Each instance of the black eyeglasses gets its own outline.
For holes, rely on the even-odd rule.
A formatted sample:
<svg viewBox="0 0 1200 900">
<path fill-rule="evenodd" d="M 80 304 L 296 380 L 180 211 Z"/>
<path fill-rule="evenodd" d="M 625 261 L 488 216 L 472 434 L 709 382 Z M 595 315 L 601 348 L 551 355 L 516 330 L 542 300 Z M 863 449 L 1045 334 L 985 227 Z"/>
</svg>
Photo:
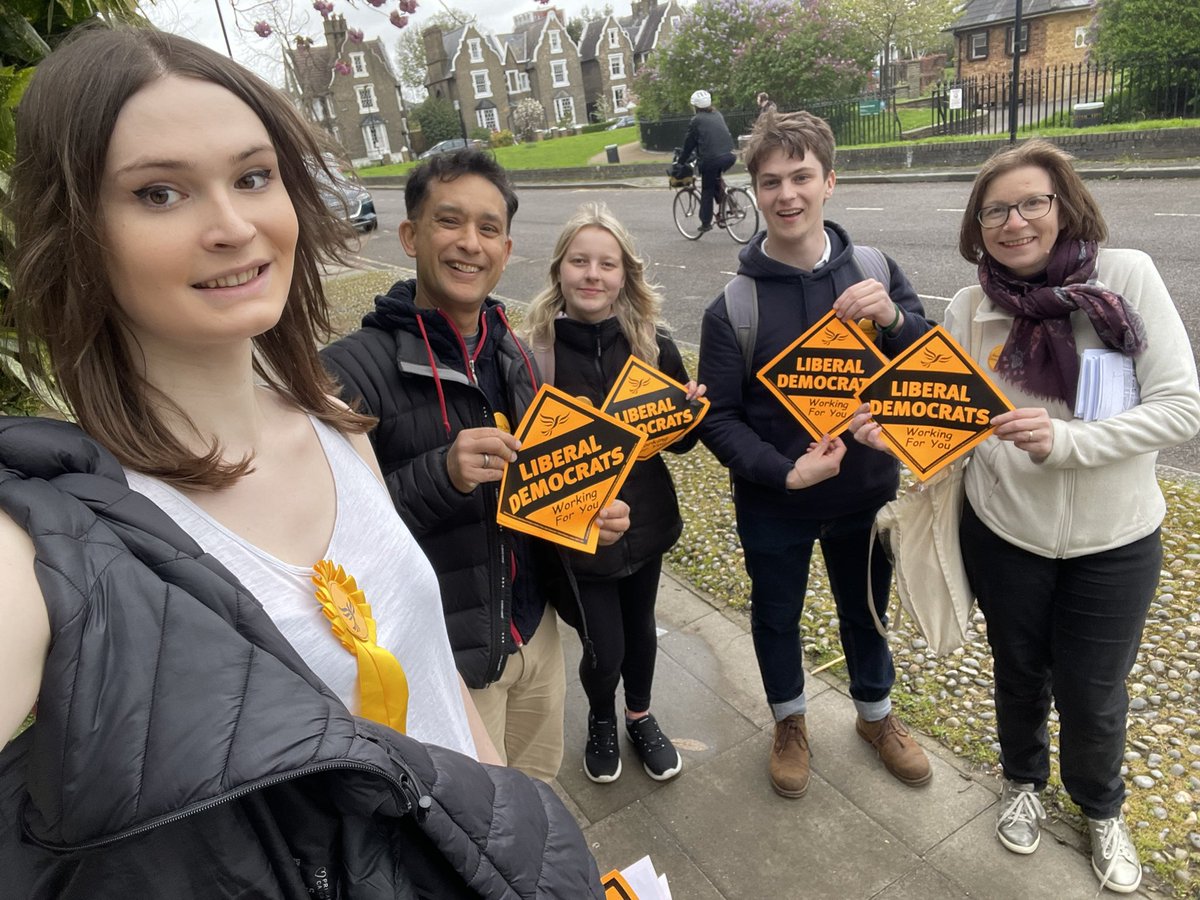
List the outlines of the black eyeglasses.
<svg viewBox="0 0 1200 900">
<path fill-rule="evenodd" d="M 1046 216 L 1050 211 L 1057 195 L 1054 193 L 1033 195 L 1015 204 L 997 204 L 984 207 L 977 212 L 976 217 L 981 226 L 985 228 L 995 228 L 1005 226 L 1014 208 L 1025 221 L 1035 220 Z"/>
</svg>

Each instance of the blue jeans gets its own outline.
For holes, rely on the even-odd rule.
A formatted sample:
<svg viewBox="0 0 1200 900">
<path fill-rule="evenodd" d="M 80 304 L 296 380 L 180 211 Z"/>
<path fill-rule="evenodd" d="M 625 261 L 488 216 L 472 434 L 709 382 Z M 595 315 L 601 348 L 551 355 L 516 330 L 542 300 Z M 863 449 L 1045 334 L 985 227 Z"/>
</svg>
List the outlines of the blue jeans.
<svg viewBox="0 0 1200 900">
<path fill-rule="evenodd" d="M 1060 718 L 1060 763 L 1062 782 L 1071 798 L 1090 818 L 1109 818 L 1118 814 L 1125 794 L 1120 772 L 1125 746 L 1128 699 L 1126 680 L 1135 660 L 1147 614 L 1160 574 L 1162 554 L 1160 531 L 1111 550 L 1068 559 L 1045 558 L 1016 547 L 992 532 L 967 502 L 959 530 L 966 573 L 986 619 L 994 666 L 996 715 L 1002 767 L 1007 778 L 1043 789 L 1050 775 L 1050 745 L 1047 725 L 1052 699 Z"/>
<path fill-rule="evenodd" d="M 819 539 L 838 615 L 840 636 L 850 678 L 850 693 L 862 713 L 865 705 L 886 702 L 895 679 L 892 658 L 886 641 L 876 629 L 867 605 L 867 575 L 870 532 L 876 509 L 821 520 L 777 519 L 738 512 L 738 529 L 751 582 L 751 621 L 753 642 L 767 698 L 776 711 L 802 696 L 805 682 L 799 624 L 804 607 L 813 543 Z M 870 567 L 876 606 L 882 617 L 890 591 L 891 566 L 877 542 Z"/>
</svg>

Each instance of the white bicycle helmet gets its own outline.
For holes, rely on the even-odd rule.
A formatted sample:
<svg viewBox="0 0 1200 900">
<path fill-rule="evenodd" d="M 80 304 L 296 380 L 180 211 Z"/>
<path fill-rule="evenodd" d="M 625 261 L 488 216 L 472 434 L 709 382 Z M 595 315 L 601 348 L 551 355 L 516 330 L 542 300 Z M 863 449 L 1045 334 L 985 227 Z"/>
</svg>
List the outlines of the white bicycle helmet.
<svg viewBox="0 0 1200 900">
<path fill-rule="evenodd" d="M 691 96 L 690 101 L 691 105 L 699 109 L 705 109 L 711 107 L 712 103 L 711 94 L 707 91 L 702 89 L 694 92 Z"/>
</svg>

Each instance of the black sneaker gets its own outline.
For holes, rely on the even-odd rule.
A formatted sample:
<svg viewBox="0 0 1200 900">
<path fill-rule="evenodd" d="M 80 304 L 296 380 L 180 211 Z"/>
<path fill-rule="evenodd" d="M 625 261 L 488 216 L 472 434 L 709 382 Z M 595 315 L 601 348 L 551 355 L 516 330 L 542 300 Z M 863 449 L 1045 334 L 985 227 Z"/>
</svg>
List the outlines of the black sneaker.
<svg viewBox="0 0 1200 900">
<path fill-rule="evenodd" d="M 682 770 L 682 759 L 674 746 L 661 730 L 652 713 L 636 720 L 626 719 L 627 734 L 639 757 L 647 774 L 653 779 L 660 781 L 666 781 L 676 776 Z"/>
<path fill-rule="evenodd" d="M 589 712 L 588 725 L 588 735 L 584 759 L 584 772 L 591 781 L 598 783 L 609 783 L 615 781 L 621 774 L 621 763 L 616 719 L 597 719 Z"/>
<path fill-rule="evenodd" d="M 711 224 L 707 225 L 701 224 L 697 230 L 699 234 L 702 234 L 711 231 L 713 226 Z"/>
</svg>

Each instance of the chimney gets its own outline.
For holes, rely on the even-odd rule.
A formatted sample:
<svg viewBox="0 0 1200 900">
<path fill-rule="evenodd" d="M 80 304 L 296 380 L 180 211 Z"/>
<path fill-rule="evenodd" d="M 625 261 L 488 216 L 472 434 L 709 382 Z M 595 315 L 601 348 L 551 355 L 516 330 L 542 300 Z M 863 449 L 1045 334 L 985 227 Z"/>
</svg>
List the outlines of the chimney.
<svg viewBox="0 0 1200 900">
<path fill-rule="evenodd" d="M 433 25 L 422 31 L 427 71 L 427 76 L 430 82 L 436 82 L 446 77 L 448 61 L 446 55 L 443 29 L 439 26 Z"/>
<path fill-rule="evenodd" d="M 324 29 L 326 40 L 326 45 L 339 53 L 346 38 L 347 30 L 344 16 L 338 15 L 330 15 L 324 22 Z"/>
</svg>

